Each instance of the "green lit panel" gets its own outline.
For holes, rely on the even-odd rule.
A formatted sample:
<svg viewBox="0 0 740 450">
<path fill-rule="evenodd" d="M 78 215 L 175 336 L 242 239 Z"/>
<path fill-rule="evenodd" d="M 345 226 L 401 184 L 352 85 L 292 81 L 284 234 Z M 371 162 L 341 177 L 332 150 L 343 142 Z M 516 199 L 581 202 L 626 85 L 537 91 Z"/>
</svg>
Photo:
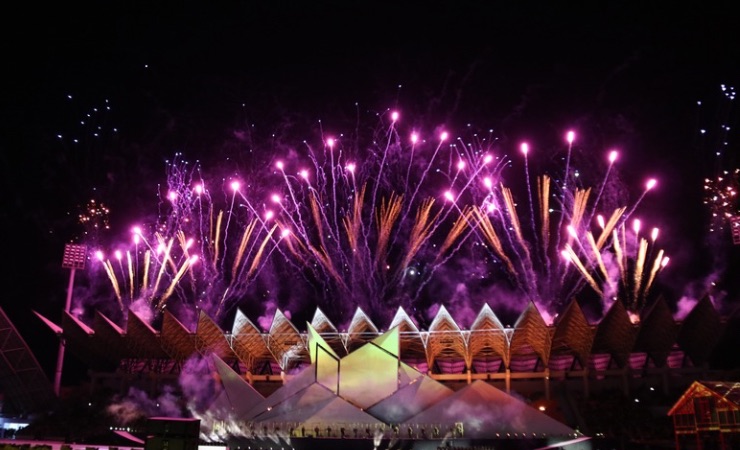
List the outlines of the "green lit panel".
<svg viewBox="0 0 740 450">
<path fill-rule="evenodd" d="M 339 378 L 339 367 L 340 363 L 334 352 L 320 345 L 315 345 L 315 353 L 313 349 L 311 354 L 315 354 L 316 359 L 316 381 L 337 395 Z"/>
<path fill-rule="evenodd" d="M 398 358 L 373 344 L 369 343 L 345 357 L 341 361 L 341 373 L 339 383 L 339 395 L 361 408 L 366 408 L 391 395 L 398 388 Z"/>
</svg>

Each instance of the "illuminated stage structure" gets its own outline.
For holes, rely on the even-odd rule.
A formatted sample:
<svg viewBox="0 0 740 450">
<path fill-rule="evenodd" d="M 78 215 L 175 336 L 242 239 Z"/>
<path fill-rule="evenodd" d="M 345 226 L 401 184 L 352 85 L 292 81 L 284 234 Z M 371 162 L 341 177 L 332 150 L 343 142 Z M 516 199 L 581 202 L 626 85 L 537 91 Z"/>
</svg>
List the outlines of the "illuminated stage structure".
<svg viewBox="0 0 740 450">
<path fill-rule="evenodd" d="M 313 327 L 309 325 L 307 346 L 312 363 L 265 399 L 218 357 L 212 357 L 224 389 L 200 417 L 209 432 L 202 438 L 218 442 L 228 442 L 231 447 L 268 447 L 280 444 L 295 448 L 432 448 L 446 445 L 469 447 L 497 442 L 499 448 L 513 442 L 539 447 L 571 441 L 575 444 L 588 439 L 576 431 L 482 380 L 478 380 L 456 391 L 400 360 L 400 332 L 397 326 L 343 357 L 339 356 Z"/>
<path fill-rule="evenodd" d="M 132 385 L 147 392 L 156 392 L 166 385 L 176 385 L 184 365 L 194 356 L 208 358 L 222 394 L 200 413 L 205 435 L 216 441 L 230 440 L 273 439 L 280 433 L 297 441 L 327 437 L 340 442 L 343 427 L 345 439 L 353 439 L 356 425 L 336 426 L 344 416 L 352 424 L 366 424 L 358 430 L 360 440 L 376 440 L 375 429 L 382 430 L 385 441 L 393 441 L 394 425 L 398 427 L 399 440 L 440 443 L 444 435 L 461 422 L 466 437 L 472 438 L 474 416 L 457 420 L 425 417 L 451 408 L 446 402 L 453 398 L 487 399 L 487 412 L 510 401 L 536 415 L 522 427 L 503 427 L 497 433 L 509 433 L 508 438 L 531 438 L 539 419 L 552 419 L 511 396 L 535 394 L 548 401 L 556 388 L 576 389 L 588 396 L 590 390 L 606 388 L 630 389 L 648 382 L 667 389 L 686 385 L 710 372 L 709 359 L 731 331 L 708 297 L 698 302 L 683 320 L 677 321 L 666 302 L 658 299 L 636 323 L 621 302 L 615 302 L 597 324 L 590 324 L 575 300 L 548 326 L 533 303 L 526 307 L 513 326 L 505 326 L 488 304 L 482 307 L 469 329 L 461 329 L 446 309 L 441 307 L 427 330 L 421 330 L 401 307 L 384 332 L 359 308 L 346 330 L 339 331 L 319 308 L 303 332 L 278 309 L 268 331 L 262 331 L 239 310 L 229 331 L 225 331 L 203 311 L 193 331 L 166 310 L 157 330 L 130 310 L 123 328 L 99 312 L 90 326 L 67 312 L 59 326 L 39 315 L 51 328 L 61 329 L 71 351 L 90 368 L 92 390 L 107 388 L 123 391 Z M 543 428 L 541 433 L 573 440 L 572 429 L 555 421 L 561 428 Z M 311 422 L 312 412 L 328 415 L 320 427 Z M 409 433 L 410 422 L 413 438 L 401 436 Z M 461 411 L 475 411 L 470 404 Z"/>
</svg>

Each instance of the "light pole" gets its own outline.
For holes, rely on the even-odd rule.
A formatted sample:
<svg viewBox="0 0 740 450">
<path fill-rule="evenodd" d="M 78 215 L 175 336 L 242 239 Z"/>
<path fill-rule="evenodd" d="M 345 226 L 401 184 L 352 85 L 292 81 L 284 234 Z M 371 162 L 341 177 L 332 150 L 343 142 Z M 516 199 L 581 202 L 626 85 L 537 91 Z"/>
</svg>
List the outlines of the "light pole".
<svg viewBox="0 0 740 450">
<path fill-rule="evenodd" d="M 64 312 L 69 313 L 70 309 L 74 283 L 74 278 L 76 269 L 84 269 L 87 255 L 87 245 L 67 244 L 66 243 L 62 263 L 62 268 L 70 269 L 70 276 L 68 285 Z M 54 383 L 54 391 L 58 397 L 60 394 L 61 379 L 65 349 L 65 341 L 63 335 L 60 338 Z"/>
</svg>

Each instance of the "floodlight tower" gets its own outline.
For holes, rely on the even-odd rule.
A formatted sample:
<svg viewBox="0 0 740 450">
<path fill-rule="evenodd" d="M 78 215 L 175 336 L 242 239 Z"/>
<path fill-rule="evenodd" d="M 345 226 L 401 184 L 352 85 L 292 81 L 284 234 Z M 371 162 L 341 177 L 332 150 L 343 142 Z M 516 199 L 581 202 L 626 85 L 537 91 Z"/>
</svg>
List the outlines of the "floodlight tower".
<svg viewBox="0 0 740 450">
<path fill-rule="evenodd" d="M 62 268 L 70 269 L 70 276 L 67 290 L 66 301 L 64 310 L 65 314 L 70 312 L 72 296 L 74 284 L 74 280 L 76 269 L 84 269 L 87 256 L 87 246 L 76 244 L 66 244 L 64 251 L 62 263 Z M 54 392 L 58 397 L 60 394 L 61 380 L 65 348 L 65 341 L 63 336 L 60 336 L 60 342 L 58 352 L 54 384 Z"/>
</svg>

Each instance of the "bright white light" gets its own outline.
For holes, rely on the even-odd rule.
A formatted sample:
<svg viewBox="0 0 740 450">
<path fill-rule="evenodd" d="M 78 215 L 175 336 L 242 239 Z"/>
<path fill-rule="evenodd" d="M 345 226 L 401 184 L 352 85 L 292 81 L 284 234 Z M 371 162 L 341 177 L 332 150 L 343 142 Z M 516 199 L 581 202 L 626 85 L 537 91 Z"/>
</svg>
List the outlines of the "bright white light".
<svg viewBox="0 0 740 450">
<path fill-rule="evenodd" d="M 566 139 L 569 144 L 572 144 L 575 138 L 575 134 L 574 131 L 568 131 L 566 135 Z"/>
</svg>

